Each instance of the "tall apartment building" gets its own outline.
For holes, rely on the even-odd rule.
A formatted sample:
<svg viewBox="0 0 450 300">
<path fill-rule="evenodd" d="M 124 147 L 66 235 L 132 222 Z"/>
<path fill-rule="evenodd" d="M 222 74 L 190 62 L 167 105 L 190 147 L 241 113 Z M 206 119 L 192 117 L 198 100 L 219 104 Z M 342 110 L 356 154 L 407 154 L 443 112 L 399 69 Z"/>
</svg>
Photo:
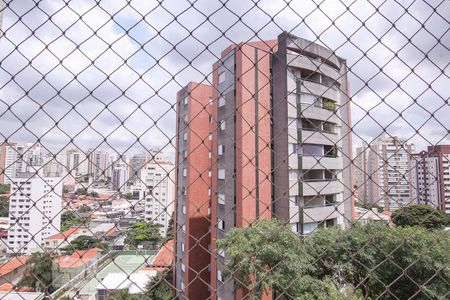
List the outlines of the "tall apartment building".
<svg viewBox="0 0 450 300">
<path fill-rule="evenodd" d="M 106 180 L 108 176 L 111 172 L 111 165 L 109 164 L 110 160 L 110 153 L 107 151 L 99 149 L 93 150 L 88 150 L 88 174 L 92 177 L 92 181 Z"/>
<path fill-rule="evenodd" d="M 123 192 L 127 192 L 128 190 L 128 184 L 130 176 L 129 175 L 129 165 L 127 160 L 126 155 L 118 156 L 117 154 L 112 163 L 111 186 L 112 190 Z"/>
<path fill-rule="evenodd" d="M 150 161 L 142 168 L 140 177 L 141 185 L 141 192 L 140 199 L 144 199 L 145 211 L 145 220 L 153 222 L 161 225 L 161 234 L 166 237 L 169 221 L 173 213 L 174 201 L 174 189 L 175 185 L 174 180 L 174 167 L 173 163 L 162 161 Z"/>
<path fill-rule="evenodd" d="M 70 175 L 74 179 L 81 177 L 87 176 L 89 172 L 89 168 L 88 157 L 84 152 L 78 149 L 69 149 L 66 153 L 66 158 L 67 160 L 66 165 L 68 170 L 67 170 Z"/>
<path fill-rule="evenodd" d="M 9 217 L 10 227 L 8 231 L 8 247 L 7 252 L 13 254 L 29 254 L 33 252 L 42 250 L 46 238 L 59 232 L 61 223 L 62 197 L 62 177 L 42 177 L 42 172 L 39 173 L 22 173 L 15 177 L 11 184 L 11 193 L 9 207 Z"/>
<path fill-rule="evenodd" d="M 412 201 L 413 203 L 430 205 L 445 212 L 445 213 L 450 214 L 450 145 L 437 145 L 435 146 L 429 146 L 427 150 L 416 154 L 412 154 L 410 162 L 411 166 L 412 190 Z"/>
<path fill-rule="evenodd" d="M 361 162 L 357 169 L 363 168 L 367 171 L 359 175 L 364 176 L 361 181 L 366 183 L 366 203 L 376 204 L 384 208 L 385 210 L 392 211 L 410 204 L 412 200 L 412 181 L 410 169 L 410 154 L 414 152 L 414 144 L 407 143 L 407 141 L 398 137 L 384 134 L 373 141 L 365 151 L 365 157 L 368 161 Z"/>
<path fill-rule="evenodd" d="M 132 156 L 129 163 L 129 169 L 130 179 L 132 182 L 136 182 L 140 179 L 142 170 L 147 163 L 152 161 L 163 162 L 164 160 L 163 155 L 161 151 L 156 149 L 152 149 L 150 150 L 142 151 L 141 153 L 137 153 Z"/>
<path fill-rule="evenodd" d="M 279 218 L 290 224 L 292 230 L 300 234 L 308 234 L 318 227 L 325 226 L 344 225 L 346 220 L 351 218 L 352 206 L 352 186 L 350 112 L 346 74 L 346 62 L 324 47 L 306 40 L 284 33 L 275 40 L 232 45 L 223 51 L 220 59 L 213 67 L 212 106 L 208 106 L 205 98 L 198 108 L 206 117 L 211 111 L 210 126 L 205 116 L 194 125 L 196 114 L 184 119 L 186 110 L 191 102 L 189 97 L 183 105 L 184 94 L 178 94 L 178 134 L 177 143 L 178 167 L 177 223 L 183 228 L 177 232 L 177 258 L 176 287 L 187 299 L 207 299 L 190 297 L 187 293 L 192 285 L 188 278 L 180 276 L 180 268 L 186 269 L 190 266 L 179 262 L 179 256 L 186 252 L 186 238 L 192 235 L 194 230 L 183 226 L 187 222 L 183 206 L 190 205 L 190 201 L 201 201 L 201 207 L 205 208 L 209 198 L 183 197 L 185 181 L 205 180 L 198 172 L 196 163 L 192 163 L 198 156 L 191 155 L 184 141 L 183 122 L 189 122 L 187 138 L 190 130 L 203 129 L 199 141 L 206 140 L 207 131 L 211 129 L 211 163 L 204 155 L 201 159 L 206 168 L 210 162 L 211 170 L 211 188 L 207 190 L 211 198 L 211 245 L 207 248 L 210 255 L 210 291 L 208 295 L 212 299 L 243 299 L 246 291 L 236 288 L 234 281 L 223 278 L 226 253 L 216 251 L 216 239 L 221 239 L 232 227 L 245 227 L 257 219 Z M 183 254 L 190 258 L 189 264 L 193 264 L 194 255 Z M 203 229 L 207 226 L 208 219 L 204 217 Z M 206 155 L 208 144 L 202 143 Z M 201 191 L 206 191 L 206 183 Z"/>
<path fill-rule="evenodd" d="M 193 299 L 208 299 L 210 292 L 210 288 L 211 240 L 210 232 L 211 228 L 210 212 L 211 186 L 211 143 L 212 121 L 211 112 L 212 86 L 196 83 L 190 83 L 177 93 L 177 108 L 176 173 L 176 184 L 177 188 L 176 195 L 175 217 L 176 241 L 176 268 L 174 274 L 177 288 L 180 294 L 180 298 Z"/>
<path fill-rule="evenodd" d="M 364 142 L 362 147 L 356 147 L 356 154 L 354 160 L 354 178 L 355 192 L 357 196 L 355 200 L 360 203 L 368 203 L 369 199 L 368 194 L 370 181 L 368 177 L 368 165 L 369 145 Z"/>
<path fill-rule="evenodd" d="M 1 144 L 0 151 L 0 183 L 11 183 L 17 174 L 30 171 L 30 168 L 37 166 L 42 166 L 43 162 L 43 156 L 40 144 L 26 143 L 25 144 L 10 142 L 5 142 Z"/>
</svg>

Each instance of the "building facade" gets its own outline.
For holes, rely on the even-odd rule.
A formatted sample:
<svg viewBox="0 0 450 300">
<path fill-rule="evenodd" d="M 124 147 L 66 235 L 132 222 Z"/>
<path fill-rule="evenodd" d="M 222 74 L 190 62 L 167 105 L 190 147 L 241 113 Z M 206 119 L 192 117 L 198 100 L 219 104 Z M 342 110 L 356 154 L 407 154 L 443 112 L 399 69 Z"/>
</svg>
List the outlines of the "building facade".
<svg viewBox="0 0 450 300">
<path fill-rule="evenodd" d="M 9 185 L 18 174 L 28 172 L 34 167 L 43 165 L 43 156 L 40 144 L 36 143 L 27 143 L 23 144 L 19 143 L 9 143 L 3 142 L 0 148 L 0 183 Z"/>
<path fill-rule="evenodd" d="M 59 232 L 61 223 L 62 197 L 62 177 L 44 177 L 40 174 L 32 173 L 23 173 L 12 181 L 9 209 L 9 217 L 10 227 L 8 231 L 8 253 L 13 253 L 29 254 L 34 251 L 42 251 L 44 248 L 44 242 L 46 238 Z"/>
<path fill-rule="evenodd" d="M 150 161 L 141 169 L 141 178 L 140 176 L 142 192 L 140 199 L 144 199 L 145 211 L 144 217 L 147 222 L 151 222 L 162 225 L 160 231 L 163 236 L 167 235 L 168 224 L 173 212 L 174 200 L 174 166 L 172 163 L 161 161 Z"/>
<path fill-rule="evenodd" d="M 289 224 L 293 231 L 301 235 L 310 234 L 316 227 L 343 226 L 352 218 L 353 198 L 353 180 L 351 162 L 351 124 L 346 62 L 324 47 L 306 40 L 284 33 L 274 40 L 231 45 L 222 52 L 220 60 L 213 65 L 212 105 L 208 105 L 207 92 L 202 102 L 198 103 L 197 114 L 188 114 L 192 101 L 188 94 L 189 86 L 178 94 L 177 177 L 177 245 L 176 284 L 179 294 L 188 299 L 245 299 L 245 290 L 237 288 L 233 280 L 224 278 L 226 253 L 216 251 L 216 240 L 221 238 L 232 228 L 249 226 L 254 220 L 277 218 Z M 197 212 L 187 209 L 190 205 L 202 208 L 203 228 L 210 228 L 210 240 L 204 260 L 210 255 L 209 263 L 201 267 L 210 270 L 210 287 L 207 297 L 191 298 L 189 292 L 192 281 L 179 275 L 194 263 L 195 255 L 186 255 L 187 237 L 192 236 L 197 229 L 186 227 L 188 217 Z M 200 157 L 191 153 L 193 147 L 189 145 L 191 130 L 195 132 L 198 139 L 194 146 L 200 144 L 204 152 Z M 202 194 L 208 192 L 207 196 L 192 196 L 185 187 L 196 181 L 205 182 L 202 189 L 195 189 Z M 210 177 L 209 184 L 204 175 L 207 168 Z M 270 299 L 272 295 L 264 295 L 263 299 Z M 195 269 L 192 275 L 201 274 Z M 206 211 L 208 201 L 211 211 Z M 208 144 L 211 150 L 208 156 Z"/>
<path fill-rule="evenodd" d="M 385 134 L 372 141 L 369 146 L 369 151 L 367 157 L 367 172 L 364 181 L 369 183 L 367 187 L 367 203 L 379 205 L 388 211 L 394 211 L 402 207 L 409 205 L 412 201 L 412 181 L 410 169 L 410 154 L 414 152 L 414 144 L 407 143 L 407 141 L 398 137 Z"/>
<path fill-rule="evenodd" d="M 445 213 L 450 214 L 450 145 L 438 145 L 434 146 L 429 146 L 427 150 L 416 154 L 412 154 L 410 162 L 411 163 L 412 195 L 412 202 L 418 204 L 425 204 L 430 205 L 445 212 Z"/>
<path fill-rule="evenodd" d="M 175 281 L 179 295 L 188 299 L 207 299 L 210 294 L 210 289 L 211 237 L 210 233 L 211 227 L 210 213 L 211 199 L 211 175 L 212 163 L 211 144 L 212 120 L 211 111 L 212 87 L 207 85 L 195 83 L 190 83 L 177 93 L 177 107 L 176 174 L 176 207 L 175 211 L 176 257 Z"/>
</svg>

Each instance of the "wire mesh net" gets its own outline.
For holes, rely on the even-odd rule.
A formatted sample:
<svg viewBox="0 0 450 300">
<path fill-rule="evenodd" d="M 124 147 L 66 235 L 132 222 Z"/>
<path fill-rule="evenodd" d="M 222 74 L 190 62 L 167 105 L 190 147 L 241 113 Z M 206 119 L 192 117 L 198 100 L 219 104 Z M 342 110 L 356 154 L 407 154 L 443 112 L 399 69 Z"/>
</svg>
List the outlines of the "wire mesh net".
<svg viewBox="0 0 450 300">
<path fill-rule="evenodd" d="M 0 0 L 1 31 L 0 40 L 0 299 L 434 299 L 450 298 L 450 225 L 449 56 L 450 2 L 407 0 L 365 1 L 168 0 L 84 0 L 58 1 Z"/>
</svg>

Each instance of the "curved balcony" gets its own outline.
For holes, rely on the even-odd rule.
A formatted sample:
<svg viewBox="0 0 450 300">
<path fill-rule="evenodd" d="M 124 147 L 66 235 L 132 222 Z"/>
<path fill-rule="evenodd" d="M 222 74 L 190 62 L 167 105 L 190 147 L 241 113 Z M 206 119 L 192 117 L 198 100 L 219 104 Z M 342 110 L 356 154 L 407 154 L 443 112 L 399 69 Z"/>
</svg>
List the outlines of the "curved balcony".
<svg viewBox="0 0 450 300">
<path fill-rule="evenodd" d="M 341 137 L 335 133 L 324 131 L 317 130 L 313 129 L 299 129 L 299 137 L 301 136 L 301 140 L 300 138 L 298 138 L 299 142 L 300 140 L 305 143 L 312 144 L 327 145 L 332 146 L 337 145 L 340 141 Z"/>
<path fill-rule="evenodd" d="M 287 53 L 287 64 L 290 66 L 309 70 L 313 72 L 319 72 L 327 76 L 336 81 L 339 81 L 341 75 L 338 70 L 324 63 L 319 60 L 308 57 L 303 55 L 299 55 Z"/>
<path fill-rule="evenodd" d="M 303 216 L 302 220 L 304 223 L 317 222 L 322 222 L 328 219 L 338 218 L 344 213 L 339 211 L 342 210 L 343 206 L 342 203 L 334 203 L 336 204 L 327 205 L 307 206 L 303 208 Z M 300 222 L 301 218 L 300 213 L 300 208 L 297 206 L 291 206 L 289 209 L 290 221 L 291 223 L 296 222 Z"/>
<path fill-rule="evenodd" d="M 301 159 L 301 168 L 304 169 L 319 169 L 338 170 L 342 170 L 343 165 L 343 161 L 342 158 L 338 157 L 328 157 L 302 156 L 298 155 L 298 159 Z M 289 157 L 290 161 L 291 163 L 291 157 Z M 298 164 L 298 160 L 296 161 Z"/>
<path fill-rule="evenodd" d="M 303 191 L 302 192 L 303 196 L 312 196 L 328 194 L 335 194 L 339 193 L 343 191 L 343 186 L 341 182 L 336 180 L 319 180 L 315 181 L 304 181 L 302 187 Z"/>
</svg>

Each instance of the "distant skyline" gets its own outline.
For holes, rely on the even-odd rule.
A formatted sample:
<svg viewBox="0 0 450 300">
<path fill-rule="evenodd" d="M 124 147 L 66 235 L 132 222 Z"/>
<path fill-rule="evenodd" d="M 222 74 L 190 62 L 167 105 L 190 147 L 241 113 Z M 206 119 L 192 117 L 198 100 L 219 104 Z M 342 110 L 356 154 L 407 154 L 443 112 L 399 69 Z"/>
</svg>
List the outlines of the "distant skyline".
<svg viewBox="0 0 450 300">
<path fill-rule="evenodd" d="M 158 147 L 170 156 L 174 156 L 175 114 L 175 92 L 192 80 L 209 83 L 211 70 L 210 65 L 218 59 L 221 50 L 231 44 L 250 40 L 273 39 L 284 30 L 325 45 L 347 60 L 350 92 L 352 98 L 353 144 L 358 147 L 363 139 L 368 143 L 382 132 L 382 127 L 386 127 L 389 134 L 399 136 L 415 144 L 418 151 L 431 144 L 449 144 L 450 119 L 446 115 L 449 109 L 450 90 L 445 72 L 448 68 L 450 36 L 443 17 L 450 8 L 450 2 L 426 1 L 377 1 L 357 3 L 341 1 L 350 6 L 348 11 L 340 1 L 322 1 L 319 10 L 313 1 L 290 2 L 288 7 L 285 1 L 261 1 L 247 13 L 254 4 L 251 0 L 231 1 L 224 6 L 218 1 L 199 0 L 192 6 L 186 1 L 164 1 L 163 5 L 155 1 L 135 0 L 125 7 L 121 1 L 103 0 L 97 7 L 93 1 L 83 0 L 64 2 L 45 0 L 37 4 L 30 0 L 11 0 L 4 13 L 3 28 L 5 35 L 0 41 L 0 139 L 22 142 L 34 142 L 39 138 L 44 148 L 58 151 L 73 139 L 76 146 L 83 148 L 108 147 L 121 151 L 131 147 L 135 153 L 141 149 Z M 175 21 L 172 15 L 182 14 Z M 76 14 L 83 14 L 82 21 Z M 390 22 L 395 22 L 395 29 Z"/>
</svg>

